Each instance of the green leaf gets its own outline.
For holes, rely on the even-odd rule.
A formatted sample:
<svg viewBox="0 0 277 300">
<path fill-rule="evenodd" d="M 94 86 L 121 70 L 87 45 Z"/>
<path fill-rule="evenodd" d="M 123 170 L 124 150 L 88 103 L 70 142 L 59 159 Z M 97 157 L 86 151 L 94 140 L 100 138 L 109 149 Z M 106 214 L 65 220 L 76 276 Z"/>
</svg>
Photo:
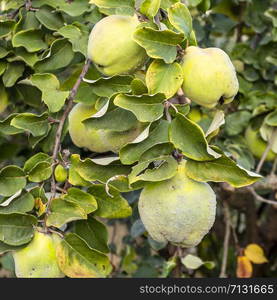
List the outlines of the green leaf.
<svg viewBox="0 0 277 300">
<path fill-rule="evenodd" d="M 6 45 L 3 46 L 5 47 L 1 47 L 0 45 L 0 58 L 4 58 L 5 57 L 10 53 L 12 52 L 6 49 L 5 48 Z"/>
<path fill-rule="evenodd" d="M 74 153 L 70 158 L 70 163 L 68 179 L 69 183 L 76 186 L 89 186 L 90 184 L 91 183 L 87 181 L 82 178 L 79 174 L 75 168 L 78 164 L 80 160 L 80 158 L 78 155 L 74 155 Z"/>
<path fill-rule="evenodd" d="M 18 114 L 15 113 L 13 114 L 12 114 L 2 121 L 0 121 L 0 132 L 5 135 L 12 135 L 24 132 L 25 131 L 14 127 L 10 125 L 11 120 Z"/>
<path fill-rule="evenodd" d="M 86 213 L 81 206 L 78 205 L 74 202 L 70 202 L 62 198 L 54 198 L 56 199 L 52 199 L 50 207 L 50 213 L 47 218 L 46 222 L 47 226 L 53 226 L 59 228 L 68 223 L 77 220 L 84 219 L 88 218 Z"/>
<path fill-rule="evenodd" d="M 161 4 L 161 0 L 144 0 L 141 5 L 140 8 L 141 13 L 145 15 L 150 18 L 152 18 L 157 14 Z"/>
<path fill-rule="evenodd" d="M 132 168 L 132 171 L 128 177 L 130 185 L 131 185 L 135 182 L 142 180 L 143 181 L 148 181 L 153 182 L 165 180 L 169 179 L 176 175 L 178 167 L 177 161 L 171 156 L 160 156 L 162 157 L 151 159 L 146 161 L 140 162 Z M 154 164 L 153 168 L 148 168 L 150 164 Z"/>
<path fill-rule="evenodd" d="M 227 115 L 226 120 L 226 124 L 224 128 L 225 129 L 227 134 L 231 136 L 234 136 L 239 134 L 244 131 L 244 130 L 247 126 L 250 120 L 252 115 L 250 112 L 244 110 L 242 111 L 238 111 L 231 114 Z"/>
<path fill-rule="evenodd" d="M 98 209 L 95 213 L 96 216 L 99 216 L 103 218 L 124 218 L 129 217 L 132 213 L 132 209 L 129 205 L 126 199 L 122 197 L 120 193 L 113 188 L 111 186 L 108 193 L 112 195 L 112 197 L 108 195 L 105 189 L 105 186 L 98 184 L 96 184 L 90 187 L 89 186 L 88 192 L 92 194 L 96 199 L 98 204 Z"/>
<path fill-rule="evenodd" d="M 255 182 L 261 178 L 261 175 L 246 170 L 238 165 L 232 160 L 226 156 L 222 153 L 220 158 L 216 159 L 212 161 L 206 161 L 204 162 L 188 160 L 186 164 L 186 174 L 191 178 L 197 181 L 204 182 L 212 181 L 213 182 L 226 182 L 233 186 L 238 188 L 249 185 Z"/>
<path fill-rule="evenodd" d="M 7 62 L 5 61 L 0 61 L 0 76 L 4 73 L 7 67 Z"/>
<path fill-rule="evenodd" d="M 136 254 L 135 249 L 129 245 L 127 245 L 126 250 L 122 259 L 121 266 L 122 270 L 126 272 L 127 274 L 131 274 L 135 272 L 136 271 L 138 267 L 136 263 L 135 264 Z"/>
<path fill-rule="evenodd" d="M 154 94 L 161 93 L 165 94 L 167 99 L 173 97 L 180 87 L 183 81 L 183 74 L 181 66 L 177 63 L 167 64 L 160 60 L 154 60 L 148 68 L 146 75 L 146 83 L 148 90 L 149 94 L 153 95 Z"/>
<path fill-rule="evenodd" d="M 1 20 L 0 21 L 0 38 L 6 37 L 13 29 L 14 25 L 15 25 L 15 21 L 11 20 L 5 20 L 7 21 Z"/>
<path fill-rule="evenodd" d="M 161 8 L 165 10 L 166 10 L 174 4 L 180 2 L 180 0 L 161 0 Z"/>
<path fill-rule="evenodd" d="M 110 98 L 115 94 L 120 93 L 126 93 L 131 92 L 131 88 L 130 84 L 131 84 L 133 78 L 130 76 L 125 76 L 121 75 L 123 76 L 117 76 L 105 78 L 101 78 L 97 80 L 91 80 L 85 79 L 86 82 L 91 83 L 92 83 L 91 88 L 94 94 L 95 94 L 101 97 L 105 97 Z"/>
<path fill-rule="evenodd" d="M 197 269 L 203 265 L 205 263 L 199 257 L 189 254 L 182 258 L 181 260 L 182 264 L 187 268 L 190 269 Z"/>
<path fill-rule="evenodd" d="M 68 39 L 72 45 L 72 48 L 74 52 L 79 52 L 86 56 L 87 54 L 88 37 L 89 33 L 86 26 L 83 25 L 75 22 L 75 23 L 68 25 L 65 26 L 59 29 L 57 32 L 63 36 L 63 37 Z"/>
<path fill-rule="evenodd" d="M 224 111 L 220 110 L 216 110 L 214 115 L 213 118 L 213 119 L 206 132 L 205 135 L 208 141 L 213 137 L 217 135 L 219 131 L 220 127 L 221 126 L 225 124 L 225 116 Z"/>
<path fill-rule="evenodd" d="M 30 53 L 22 47 L 18 47 L 20 48 L 14 48 L 14 56 L 8 57 L 7 60 L 8 62 L 21 61 L 25 62 L 25 63 L 31 67 L 33 67 L 36 62 L 40 60 L 39 59 L 37 53 Z"/>
<path fill-rule="evenodd" d="M 163 59 L 167 63 L 172 63 L 175 59 L 177 54 L 177 50 L 176 46 L 181 43 L 184 39 L 184 34 L 176 33 L 170 30 L 165 30 L 161 31 L 153 29 L 149 27 L 143 27 L 138 29 L 134 32 L 133 37 L 138 44 L 144 48 L 149 56 L 153 58 L 159 59 Z"/>
<path fill-rule="evenodd" d="M 19 246 L 28 243 L 32 239 L 34 230 L 33 228 L 37 223 L 37 219 L 33 216 L 25 214 L 17 213 L 13 213 L 11 214 L 0 214 L 0 240 L 6 244 L 13 246 Z"/>
<path fill-rule="evenodd" d="M 98 181 L 102 183 L 106 183 L 110 179 L 116 176 L 126 176 L 131 170 L 129 166 L 125 166 L 118 162 L 114 162 L 108 165 L 102 165 L 95 163 L 92 159 L 88 158 L 82 161 L 78 155 L 72 155 L 75 161 L 74 167 L 77 172 L 81 178 L 89 182 Z M 120 179 L 116 179 L 112 181 L 111 180 L 110 185 L 118 189 L 128 190 L 126 179 L 123 183 Z"/>
<path fill-rule="evenodd" d="M 177 3 L 173 5 L 168 9 L 168 18 L 171 24 L 180 32 L 184 34 L 187 39 L 190 37 L 190 34 L 192 30 L 192 19 L 189 11 L 185 4 L 181 3 Z"/>
<path fill-rule="evenodd" d="M 35 202 L 34 197 L 29 193 L 26 193 L 22 194 L 18 197 L 14 199 L 10 200 L 11 199 L 4 200 L 0 205 L 0 214 L 19 213 L 25 213 L 30 211 L 34 208 Z"/>
<path fill-rule="evenodd" d="M 35 64 L 35 68 L 38 73 L 45 73 L 54 71 L 65 67 L 68 66 L 74 57 L 74 53 L 72 49 L 71 43 L 69 42 L 65 39 L 58 39 L 53 42 L 49 51 L 45 57 L 41 60 Z"/>
<path fill-rule="evenodd" d="M 172 122 L 170 128 L 170 141 L 174 144 L 176 148 L 181 150 L 185 156 L 191 159 L 199 161 L 212 160 L 221 156 L 211 148 L 209 146 L 205 138 L 204 132 L 201 127 L 187 118 L 178 112 L 176 118 Z"/>
<path fill-rule="evenodd" d="M 80 16 L 85 13 L 85 12 L 90 10 L 90 6 L 88 1 L 86 0 L 70 1 L 70 2 L 62 0 L 32 0 L 32 7 L 37 8 L 41 8 L 41 6 L 48 5 L 60 11 L 64 12 L 69 15 L 73 17 Z"/>
<path fill-rule="evenodd" d="M 275 126 L 273 127 L 277 126 L 277 109 L 275 109 L 275 110 L 267 115 L 265 119 L 265 123 L 270 126 Z"/>
<path fill-rule="evenodd" d="M 60 85 L 59 81 L 56 76 L 52 74 L 47 73 L 45 74 L 35 74 L 30 77 L 29 81 L 24 80 L 19 83 L 30 83 L 38 88 L 42 93 L 42 99 L 46 104 L 51 112 L 58 112 L 63 106 L 67 97 L 69 96 L 69 91 L 60 91 Z"/>
<path fill-rule="evenodd" d="M 63 241 L 59 244 L 56 251 L 58 260 L 59 267 L 66 276 L 76 278 L 76 277 L 83 278 L 98 278 L 105 277 L 112 271 L 112 267 L 107 256 L 96 250 L 90 248 L 84 240 L 77 235 L 73 233 L 68 233 L 65 237 Z"/>
<path fill-rule="evenodd" d="M 89 215 L 88 220 L 80 221 L 76 221 L 74 225 L 74 232 L 78 235 L 84 240 L 85 240 L 88 245 L 91 249 L 95 249 L 99 251 L 104 253 L 108 253 L 109 249 L 107 245 L 108 241 L 108 232 L 106 226 L 102 223 L 94 218 L 90 216 Z"/>
<path fill-rule="evenodd" d="M 146 230 L 143 223 L 142 223 L 141 219 L 137 219 L 132 225 L 130 232 L 131 235 L 134 239 L 142 235 L 146 232 Z"/>
<path fill-rule="evenodd" d="M 23 47 L 29 52 L 34 52 L 42 50 L 47 48 L 47 44 L 43 41 L 43 35 L 42 31 L 34 29 L 26 29 L 28 30 L 24 30 L 20 31 L 13 36 L 12 43 L 14 47 Z"/>
<path fill-rule="evenodd" d="M 29 132 L 34 136 L 41 136 L 45 134 L 49 130 L 48 115 L 47 113 L 43 113 L 43 114 L 39 116 L 31 113 L 21 113 L 16 116 L 12 119 L 10 124 L 15 127 Z"/>
<path fill-rule="evenodd" d="M 168 156 L 172 154 L 174 150 L 174 148 L 173 144 L 169 143 L 161 143 L 163 144 L 158 144 L 145 151 L 141 156 L 139 160 L 141 162 L 153 159 L 157 159 L 161 156 Z"/>
<path fill-rule="evenodd" d="M 277 16 L 276 9 L 274 8 L 270 8 L 263 14 L 270 19 L 271 19 L 272 22 L 274 27 L 277 27 Z"/>
<path fill-rule="evenodd" d="M 22 75 L 24 71 L 25 67 L 23 63 L 19 62 L 11 62 L 13 63 L 8 63 L 7 67 L 2 77 L 4 85 L 7 87 L 13 87 L 16 82 Z"/>
<path fill-rule="evenodd" d="M 162 273 L 160 277 L 162 278 L 166 278 L 177 265 L 177 258 L 178 257 L 174 256 L 169 259 L 169 260 L 164 263 Z"/>
<path fill-rule="evenodd" d="M 38 19 L 41 24 L 42 24 L 47 28 L 51 30 L 55 31 L 62 27 L 64 23 L 63 19 L 60 13 L 53 11 L 53 9 L 51 7 L 47 6 L 43 6 L 37 11 L 35 13 L 36 18 Z"/>
<path fill-rule="evenodd" d="M 92 195 L 81 190 L 73 187 L 73 188 L 68 189 L 67 194 L 66 194 L 61 197 L 67 201 L 74 203 L 81 207 L 85 212 L 87 214 L 91 213 L 97 209 L 97 204 L 96 200 Z"/>
<path fill-rule="evenodd" d="M 29 11 L 24 7 L 22 7 L 19 11 L 19 19 L 14 28 L 13 32 L 16 33 L 17 33 L 23 30 L 36 29 L 38 29 L 40 25 L 36 17 L 35 16 L 35 12 L 29 10 Z"/>
<path fill-rule="evenodd" d="M 148 92 L 147 88 L 143 80 L 142 80 L 138 78 L 134 78 L 131 83 L 132 92 L 134 95 L 138 95 L 147 94 Z"/>
<path fill-rule="evenodd" d="M 125 109 L 120 108 L 116 108 L 116 109 L 106 113 L 101 117 L 94 117 L 87 119 L 83 122 L 88 129 L 92 128 L 94 130 L 100 129 L 117 132 L 121 132 L 129 130 L 133 128 L 138 125 L 137 119 L 133 113 Z"/>
<path fill-rule="evenodd" d="M 132 143 L 128 144 L 122 148 L 121 147 L 120 154 L 120 159 L 123 164 L 132 164 L 140 159 L 141 155 L 146 151 L 156 145 L 165 143 L 169 142 L 168 132 L 169 130 L 169 124 L 166 120 L 161 120 L 157 126 L 151 131 L 149 135 L 146 139 L 139 143 Z"/>
<path fill-rule="evenodd" d="M 12 246 L 4 243 L 0 241 L 0 255 L 5 254 L 3 253 L 19 250 L 21 249 L 25 246 Z M 2 265 L 2 260 L 1 263 Z"/>
<path fill-rule="evenodd" d="M 102 12 L 103 9 L 107 11 L 111 12 L 111 14 L 128 15 L 134 15 L 134 11 L 135 1 L 133 0 L 91 0 L 91 3 L 93 3 L 99 7 L 101 12 Z"/>
<path fill-rule="evenodd" d="M 138 95 L 140 96 L 119 94 L 114 98 L 114 104 L 124 109 L 131 111 L 136 117 L 140 122 L 152 122 L 157 120 L 161 118 L 163 114 L 164 107 L 162 102 L 166 99 L 163 94 L 159 94 L 151 96 L 147 95 Z"/>
<path fill-rule="evenodd" d="M 0 172 L 0 195 L 7 197 L 11 196 L 20 190 L 24 188 L 26 184 L 26 180 L 25 175 L 22 169 L 16 166 L 15 166 L 9 165 L 11 166 L 4 167 Z"/>
<path fill-rule="evenodd" d="M 26 161 L 24 167 L 24 172 L 28 174 L 28 179 L 33 182 L 40 182 L 46 180 L 51 177 L 52 173 L 52 158 L 47 155 L 48 154 L 42 153 L 37 153 Z"/>
</svg>

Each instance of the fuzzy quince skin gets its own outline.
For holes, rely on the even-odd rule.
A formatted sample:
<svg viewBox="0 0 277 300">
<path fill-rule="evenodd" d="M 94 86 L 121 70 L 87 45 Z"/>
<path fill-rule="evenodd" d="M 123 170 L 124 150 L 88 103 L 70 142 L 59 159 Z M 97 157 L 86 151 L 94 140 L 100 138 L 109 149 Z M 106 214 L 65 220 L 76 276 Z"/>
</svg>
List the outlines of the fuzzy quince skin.
<svg viewBox="0 0 277 300">
<path fill-rule="evenodd" d="M 249 125 L 246 130 L 245 133 L 245 139 L 249 149 L 254 156 L 259 159 L 261 158 L 267 147 L 267 142 L 265 141 L 260 137 L 259 130 L 255 130 Z M 267 155 L 266 158 L 267 161 L 273 161 L 277 155 L 277 154 L 270 150 Z"/>
<path fill-rule="evenodd" d="M 191 46 L 186 49 L 182 64 L 182 66 L 184 79 L 183 86 L 184 95 L 194 102 L 202 106 L 209 108 L 214 108 L 219 102 L 226 104 L 231 102 L 234 98 L 238 91 L 239 86 L 235 69 L 228 55 L 222 50 L 218 48 L 210 48 L 202 49 L 195 46 Z"/>
<path fill-rule="evenodd" d="M 177 174 L 171 179 L 165 181 L 154 183 L 149 183 L 143 190 L 140 196 L 138 206 L 141 219 L 150 236 L 155 240 L 159 242 L 170 242 L 176 245 L 187 248 L 196 246 L 209 231 L 213 225 L 215 219 L 216 207 L 216 195 L 207 183 L 197 182 L 187 177 L 185 170 L 185 161 L 179 165 Z"/>
<path fill-rule="evenodd" d="M 136 16 L 129 16 L 111 15 L 104 18 L 95 25 L 90 34 L 88 45 L 88 58 L 92 60 L 101 73 L 108 76 L 112 76 L 122 74 L 128 74 L 134 72 L 139 66 L 143 64 L 147 57 L 145 50 L 135 42 L 132 38 L 133 33 L 138 25 L 140 24 Z"/>
<path fill-rule="evenodd" d="M 56 255 L 56 246 L 60 239 L 57 235 L 51 235 L 43 233 L 36 231 L 34 235 L 33 239 L 27 246 L 22 249 L 18 250 L 13 253 L 13 256 L 15 264 L 15 272 L 17 277 L 22 278 L 59 278 L 64 277 L 64 275 L 59 268 Z"/>
<path fill-rule="evenodd" d="M 132 141 L 143 131 L 144 127 L 139 121 L 137 124 L 137 126 L 127 131 L 121 132 L 110 131 L 101 129 L 87 129 L 82 122 L 90 117 L 97 112 L 93 105 L 89 105 L 78 103 L 72 110 L 69 115 L 69 133 L 74 144 L 78 147 L 83 147 L 87 148 L 91 151 L 101 153 L 111 151 L 117 153 L 121 147 L 128 143 Z"/>
</svg>

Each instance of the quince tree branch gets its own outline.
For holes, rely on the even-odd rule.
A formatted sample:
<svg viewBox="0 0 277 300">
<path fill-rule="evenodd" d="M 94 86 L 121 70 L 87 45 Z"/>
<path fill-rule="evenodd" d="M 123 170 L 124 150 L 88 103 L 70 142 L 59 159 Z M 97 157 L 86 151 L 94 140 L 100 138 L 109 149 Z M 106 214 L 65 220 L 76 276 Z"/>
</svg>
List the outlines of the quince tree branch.
<svg viewBox="0 0 277 300">
<path fill-rule="evenodd" d="M 72 89 L 67 99 L 67 104 L 63 114 L 60 120 L 59 119 L 59 124 L 56 132 L 56 136 L 53 151 L 52 156 L 54 163 L 52 167 L 54 169 L 58 154 L 61 147 L 61 138 L 64 125 L 67 118 L 74 104 L 73 101 L 77 93 L 79 87 L 90 66 L 90 61 L 91 60 L 87 59 L 84 65 L 80 75 L 77 80 Z M 56 183 L 55 178 L 53 173 L 51 181 L 51 198 L 55 198 L 56 188 Z M 49 200 L 47 207 L 47 212 L 48 212 L 50 204 L 51 204 L 51 200 Z M 52 174 L 53 172 L 55 170 L 52 170 Z"/>
</svg>

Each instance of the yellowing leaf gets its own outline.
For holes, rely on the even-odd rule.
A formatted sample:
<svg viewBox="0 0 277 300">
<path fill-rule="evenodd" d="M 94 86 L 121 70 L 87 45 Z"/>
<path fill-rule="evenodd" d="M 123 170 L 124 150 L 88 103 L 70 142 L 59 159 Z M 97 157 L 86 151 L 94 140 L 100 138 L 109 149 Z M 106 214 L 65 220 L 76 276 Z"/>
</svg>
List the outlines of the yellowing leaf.
<svg viewBox="0 0 277 300">
<path fill-rule="evenodd" d="M 36 198 L 35 201 L 35 207 L 38 211 L 37 210 L 38 217 L 39 217 L 45 213 L 46 209 L 46 204 L 43 203 L 41 198 Z"/>
<path fill-rule="evenodd" d="M 237 267 L 236 274 L 237 278 L 249 278 L 252 276 L 253 268 L 250 260 L 245 256 L 238 256 L 237 259 Z"/>
<path fill-rule="evenodd" d="M 252 262 L 256 264 L 262 264 L 268 262 L 267 258 L 266 258 L 263 250 L 259 245 L 255 244 L 250 244 L 245 248 L 244 252 L 246 257 Z"/>
</svg>

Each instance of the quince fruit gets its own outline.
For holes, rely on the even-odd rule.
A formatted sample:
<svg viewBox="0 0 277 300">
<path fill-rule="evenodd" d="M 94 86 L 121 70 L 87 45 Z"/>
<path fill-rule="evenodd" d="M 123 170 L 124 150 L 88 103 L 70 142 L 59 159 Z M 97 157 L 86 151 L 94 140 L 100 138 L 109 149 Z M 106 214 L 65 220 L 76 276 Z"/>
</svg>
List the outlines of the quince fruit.
<svg viewBox="0 0 277 300">
<path fill-rule="evenodd" d="M 95 25 L 90 34 L 88 45 L 88 58 L 92 60 L 101 73 L 108 76 L 112 76 L 122 74 L 128 74 L 134 72 L 139 66 L 143 64 L 147 57 L 145 50 L 135 42 L 132 38 L 133 33 L 138 25 L 140 24 L 136 16 L 129 16 L 111 15 L 104 18 Z"/>
<path fill-rule="evenodd" d="M 141 219 L 150 236 L 155 240 L 159 242 L 170 242 L 176 245 L 187 248 L 196 246 L 209 231 L 213 225 L 215 219 L 216 209 L 216 196 L 210 186 L 206 183 L 194 181 L 187 176 L 185 170 L 186 166 L 184 161 L 178 167 L 177 174 L 171 179 L 164 181 L 152 183 L 148 183 L 144 188 L 140 196 L 138 206 Z"/>
<path fill-rule="evenodd" d="M 209 108 L 215 107 L 218 103 L 225 104 L 230 103 L 234 98 L 238 91 L 239 86 L 235 69 L 228 55 L 222 50 L 218 48 L 210 48 L 202 49 L 195 46 L 191 46 L 186 49 L 182 64 L 184 80 L 183 85 L 183 89 L 185 96 L 189 98 L 192 101 L 202 106 Z"/>
<path fill-rule="evenodd" d="M 143 131 L 144 127 L 141 122 L 137 122 L 137 126 L 126 131 L 122 132 L 118 132 L 101 129 L 89 129 L 81 122 L 90 117 L 97 112 L 94 105 L 89 105 L 78 103 L 72 110 L 69 115 L 69 133 L 74 144 L 78 147 L 83 147 L 87 148 L 91 151 L 101 153 L 111 151 L 117 153 L 121 147 L 130 142 L 134 140 Z"/>
<path fill-rule="evenodd" d="M 47 234 L 36 231 L 32 240 L 27 246 L 22 249 L 18 250 L 13 253 L 13 256 L 15 264 L 15 272 L 17 277 L 22 278 L 57 278 L 64 277 L 64 275 L 59 268 L 56 255 L 56 246 L 61 239 L 61 238 L 56 235 L 52 234 Z"/>
</svg>

